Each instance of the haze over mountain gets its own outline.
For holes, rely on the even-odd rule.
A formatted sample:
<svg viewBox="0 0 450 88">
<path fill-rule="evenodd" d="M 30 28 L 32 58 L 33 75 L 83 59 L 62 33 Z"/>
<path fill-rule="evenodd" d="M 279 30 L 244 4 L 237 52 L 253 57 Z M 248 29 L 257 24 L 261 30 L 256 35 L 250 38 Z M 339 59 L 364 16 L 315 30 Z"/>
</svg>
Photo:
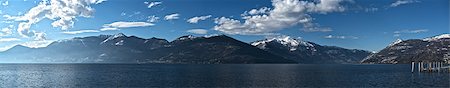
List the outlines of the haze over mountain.
<svg viewBox="0 0 450 88">
<path fill-rule="evenodd" d="M 436 61 L 434 62 L 441 61 L 439 62 L 446 61 L 450 61 L 450 34 L 443 34 L 438 36 L 422 39 L 397 40 L 379 52 L 377 53 L 372 54 L 362 61 L 362 63 L 373 63 L 394 64 L 408 64 L 412 62 L 413 61 L 417 62 L 420 61 Z"/>
<path fill-rule="evenodd" d="M 205 64 L 236 63 L 297 63 L 294 61 L 285 59 L 262 50 L 243 42 L 241 42 L 225 35 L 221 35 L 205 37 L 183 36 L 173 41 L 169 42 L 167 40 L 155 38 L 145 39 L 133 36 L 127 36 L 121 33 L 113 35 L 105 35 L 84 37 L 80 37 L 71 39 L 61 40 L 52 43 L 46 47 L 42 48 L 30 48 L 20 45 L 18 45 L 4 52 L 0 53 L 0 61 L 10 63 L 182 63 Z"/>
</svg>

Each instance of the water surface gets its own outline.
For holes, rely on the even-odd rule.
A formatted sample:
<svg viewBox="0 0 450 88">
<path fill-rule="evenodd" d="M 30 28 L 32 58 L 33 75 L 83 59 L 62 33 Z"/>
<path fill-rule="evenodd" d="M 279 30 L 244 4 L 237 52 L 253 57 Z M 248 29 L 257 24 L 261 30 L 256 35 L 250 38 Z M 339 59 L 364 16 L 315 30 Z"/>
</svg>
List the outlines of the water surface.
<svg viewBox="0 0 450 88">
<path fill-rule="evenodd" d="M 0 87 L 4 88 L 17 87 L 450 87 L 450 73 L 410 73 L 410 65 L 310 65 L 288 64 L 239 64 L 217 65 L 184 65 L 162 64 L 149 64 L 145 65 L 127 64 L 0 64 Z"/>
</svg>

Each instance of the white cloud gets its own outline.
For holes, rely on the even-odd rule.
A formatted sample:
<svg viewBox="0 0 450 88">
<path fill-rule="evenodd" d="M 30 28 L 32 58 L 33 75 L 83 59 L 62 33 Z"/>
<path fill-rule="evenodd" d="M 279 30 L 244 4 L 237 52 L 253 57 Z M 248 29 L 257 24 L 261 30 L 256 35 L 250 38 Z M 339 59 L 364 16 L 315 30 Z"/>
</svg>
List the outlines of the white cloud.
<svg viewBox="0 0 450 88">
<path fill-rule="evenodd" d="M 406 30 L 394 31 L 395 34 L 408 33 L 419 33 L 428 32 L 428 30 L 426 29 L 417 29 L 415 30 Z"/>
<path fill-rule="evenodd" d="M 332 35 L 328 35 L 323 38 L 330 39 L 359 39 L 359 37 L 351 36 L 340 36 Z"/>
<path fill-rule="evenodd" d="M 147 22 L 153 23 L 158 21 L 160 18 L 155 16 L 156 15 L 154 15 L 146 17 L 148 18 Z"/>
<path fill-rule="evenodd" d="M 11 35 L 13 31 L 14 25 L 9 25 L 9 26 L 1 29 L 0 32 L 0 36 L 7 36 Z"/>
<path fill-rule="evenodd" d="M 146 8 L 151 8 L 158 5 L 162 4 L 162 2 L 143 2 L 149 6 Z"/>
<path fill-rule="evenodd" d="M 187 20 L 188 23 L 198 23 L 198 21 L 205 20 L 213 16 L 209 15 L 208 15 L 206 16 L 193 17 Z"/>
<path fill-rule="evenodd" d="M 98 0 L 94 3 L 97 4 L 107 1 L 108 0 Z M 92 0 L 90 1 L 94 1 L 96 0 Z"/>
<path fill-rule="evenodd" d="M 241 16 L 253 15 L 262 14 L 267 14 L 271 9 L 272 8 L 263 7 L 259 9 L 253 9 L 249 11 L 245 11 L 242 15 L 241 13 Z"/>
<path fill-rule="evenodd" d="M 1 38 L 0 36 L 0 43 L 3 42 L 7 42 L 16 41 L 20 41 L 20 39 L 16 38 Z"/>
<path fill-rule="evenodd" d="M 397 7 L 397 6 L 406 4 L 417 3 L 421 1 L 413 0 L 397 0 L 397 1 L 391 4 L 390 7 Z"/>
<path fill-rule="evenodd" d="M 105 27 L 107 28 L 102 28 L 99 30 L 104 31 L 108 31 L 119 30 L 121 29 L 115 28 L 111 28 Z"/>
<path fill-rule="evenodd" d="M 118 22 L 114 22 L 109 24 L 105 24 L 102 26 L 104 27 L 99 30 L 102 31 L 107 31 L 116 30 L 120 30 L 120 28 L 125 28 L 140 27 L 144 27 L 153 26 L 154 24 L 146 22 L 124 22 L 120 21 Z"/>
<path fill-rule="evenodd" d="M 339 4 L 350 0 L 316 0 L 315 2 L 294 0 L 272 0 L 273 8 L 269 8 L 265 7 L 258 9 L 253 9 L 242 14 L 243 22 L 233 19 L 224 17 L 216 18 L 214 23 L 218 24 L 213 29 L 219 31 L 229 34 L 239 34 L 243 35 L 256 34 L 261 34 L 270 33 L 301 24 L 303 24 L 303 31 L 310 32 L 324 32 L 333 31 L 329 28 L 324 28 L 313 22 L 313 18 L 309 14 L 315 13 L 322 14 L 326 14 L 332 12 L 340 12 L 345 10 L 345 8 Z"/>
<path fill-rule="evenodd" d="M 192 30 L 187 30 L 187 32 L 197 34 L 207 34 L 208 30 L 202 29 L 190 29 Z"/>
<path fill-rule="evenodd" d="M 124 22 L 120 21 L 118 22 L 114 22 L 110 24 L 106 24 L 102 26 L 105 28 L 124 28 L 139 27 L 143 27 L 152 26 L 155 24 L 144 22 Z"/>
<path fill-rule="evenodd" d="M 167 15 L 163 18 L 166 20 L 172 20 L 179 19 L 179 14 L 176 13 L 174 14 Z"/>
<path fill-rule="evenodd" d="M 69 31 L 63 32 L 61 33 L 68 34 L 75 34 L 86 33 L 90 33 L 101 32 L 97 30 L 79 30 L 77 31 Z"/>
<path fill-rule="evenodd" d="M 17 30 L 21 36 L 27 37 L 29 36 L 33 36 L 30 30 L 31 25 L 35 24 L 39 22 L 43 19 L 49 19 L 54 21 L 50 24 L 54 27 L 59 27 L 64 30 L 68 29 L 73 27 L 74 23 L 74 20 L 78 17 L 87 17 L 85 18 L 91 17 L 94 12 L 94 9 L 89 5 L 94 4 L 98 4 L 107 0 L 44 0 L 41 2 L 36 6 L 30 9 L 28 12 L 21 16 L 12 16 L 6 15 L 2 16 L 4 17 L 8 20 L 12 20 L 20 22 Z"/>
</svg>

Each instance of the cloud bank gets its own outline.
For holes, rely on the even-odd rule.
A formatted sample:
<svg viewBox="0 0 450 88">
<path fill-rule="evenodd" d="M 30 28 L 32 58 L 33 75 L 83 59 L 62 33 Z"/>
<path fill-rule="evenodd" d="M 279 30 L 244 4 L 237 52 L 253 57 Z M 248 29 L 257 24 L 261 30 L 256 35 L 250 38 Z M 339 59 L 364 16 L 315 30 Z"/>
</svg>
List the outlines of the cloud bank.
<svg viewBox="0 0 450 88">
<path fill-rule="evenodd" d="M 234 19 L 225 17 L 220 17 L 215 19 L 215 23 L 218 24 L 212 29 L 219 31 L 229 34 L 251 35 L 256 34 L 263 34 L 270 33 L 281 30 L 301 24 L 303 25 L 303 31 L 308 32 L 324 32 L 333 31 L 329 28 L 324 28 L 317 24 L 313 22 L 313 18 L 310 14 L 316 13 L 319 14 L 325 14 L 333 12 L 340 12 L 345 11 L 345 7 L 340 4 L 350 0 L 317 0 L 312 2 L 310 1 L 288 0 L 272 0 L 272 4 L 273 8 L 269 8 L 265 7 L 258 9 L 254 9 L 247 11 L 242 14 L 243 22 L 239 20 Z"/>
<path fill-rule="evenodd" d="M 30 31 L 31 26 L 39 22 L 43 19 L 49 19 L 53 21 L 51 24 L 54 27 L 59 27 L 63 30 L 67 29 L 72 28 L 75 22 L 73 21 L 78 17 L 85 17 L 87 18 L 92 16 L 94 12 L 94 9 L 90 7 L 92 6 L 90 5 L 97 4 L 101 3 L 107 0 L 44 0 L 41 2 L 36 6 L 32 8 L 22 16 L 14 16 L 6 15 L 2 16 L 4 17 L 8 20 L 18 21 L 19 22 L 17 30 L 20 35 L 24 37 L 34 36 L 34 35 L 33 31 Z"/>
</svg>

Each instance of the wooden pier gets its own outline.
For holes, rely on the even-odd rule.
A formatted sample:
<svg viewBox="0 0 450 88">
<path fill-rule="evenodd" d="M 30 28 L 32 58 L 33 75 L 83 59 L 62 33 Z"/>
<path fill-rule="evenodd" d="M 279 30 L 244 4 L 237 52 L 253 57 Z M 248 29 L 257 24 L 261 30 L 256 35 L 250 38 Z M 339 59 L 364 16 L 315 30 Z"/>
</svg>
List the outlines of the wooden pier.
<svg viewBox="0 0 450 88">
<path fill-rule="evenodd" d="M 448 63 L 442 62 L 411 62 L 411 72 L 414 73 L 417 65 L 417 72 L 449 72 L 450 74 L 450 65 Z"/>
</svg>

